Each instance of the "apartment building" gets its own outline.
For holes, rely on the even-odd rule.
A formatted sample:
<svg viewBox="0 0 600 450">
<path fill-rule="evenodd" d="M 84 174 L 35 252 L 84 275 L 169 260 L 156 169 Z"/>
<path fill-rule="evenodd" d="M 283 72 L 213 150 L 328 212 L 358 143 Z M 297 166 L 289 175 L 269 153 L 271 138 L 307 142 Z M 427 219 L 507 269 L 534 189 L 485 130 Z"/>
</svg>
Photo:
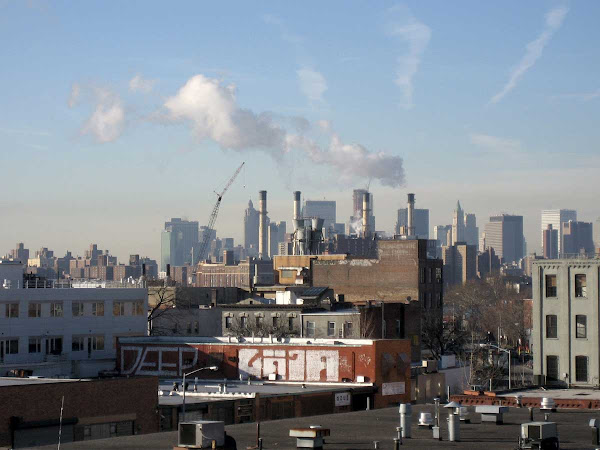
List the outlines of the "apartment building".
<svg viewBox="0 0 600 450">
<path fill-rule="evenodd" d="M 50 377 L 93 377 L 103 370 L 113 370 L 115 366 L 116 350 L 116 337 L 121 336 L 145 336 L 147 332 L 148 291 L 139 284 L 127 284 L 112 282 L 59 282 L 36 284 L 39 288 L 29 288 L 28 284 L 23 285 L 16 280 L 0 290 L 0 377 L 20 373 Z M 0 263 L 0 278 L 4 278 L 2 268 L 11 268 Z"/>
<path fill-rule="evenodd" d="M 600 259 L 561 259 L 532 261 L 533 295 L 533 334 L 534 376 L 539 384 L 596 387 L 600 384 L 600 337 L 599 284 Z"/>
</svg>

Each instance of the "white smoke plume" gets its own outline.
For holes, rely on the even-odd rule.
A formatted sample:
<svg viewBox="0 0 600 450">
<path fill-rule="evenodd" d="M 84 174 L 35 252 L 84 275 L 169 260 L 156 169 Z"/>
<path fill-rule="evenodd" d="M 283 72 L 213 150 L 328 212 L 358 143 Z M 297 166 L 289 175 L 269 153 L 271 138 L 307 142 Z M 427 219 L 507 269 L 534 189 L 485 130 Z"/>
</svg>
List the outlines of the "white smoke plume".
<svg viewBox="0 0 600 450">
<path fill-rule="evenodd" d="M 175 95 L 167 99 L 164 104 L 165 112 L 162 116 L 168 121 L 189 123 L 199 140 L 210 139 L 224 148 L 241 151 L 249 149 L 258 149 L 265 150 L 275 158 L 279 158 L 284 154 L 294 150 L 300 150 L 313 162 L 329 166 L 337 170 L 336 177 L 349 181 L 357 177 L 378 179 L 382 185 L 394 187 L 401 186 L 404 182 L 403 162 L 401 157 L 379 152 L 372 152 L 360 144 L 344 143 L 338 135 L 329 128 L 329 145 L 320 146 L 315 140 L 297 132 L 291 132 L 282 125 L 276 122 L 272 115 L 266 112 L 258 113 L 238 107 L 235 92 L 235 86 L 222 84 L 219 80 L 206 77 L 202 75 L 196 75 L 188 80 Z"/>
<path fill-rule="evenodd" d="M 125 111 L 121 99 L 115 94 L 108 90 L 97 88 L 95 93 L 96 99 L 96 104 L 93 112 L 81 131 L 82 134 L 90 134 L 94 136 L 98 142 L 102 143 L 114 141 L 121 135 L 124 129 L 125 121 Z"/>
</svg>

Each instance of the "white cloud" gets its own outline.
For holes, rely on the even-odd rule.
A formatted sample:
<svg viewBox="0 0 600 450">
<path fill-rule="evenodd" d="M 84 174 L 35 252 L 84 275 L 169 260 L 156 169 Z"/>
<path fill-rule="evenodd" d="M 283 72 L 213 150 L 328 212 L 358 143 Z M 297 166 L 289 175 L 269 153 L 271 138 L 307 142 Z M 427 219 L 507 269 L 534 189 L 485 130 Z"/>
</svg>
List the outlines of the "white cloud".
<svg viewBox="0 0 600 450">
<path fill-rule="evenodd" d="M 490 103 L 497 103 L 514 88 L 522 77 L 536 62 L 541 56 L 544 49 L 554 34 L 561 26 L 568 11 L 567 7 L 557 7 L 548 12 L 545 17 L 545 27 L 541 34 L 533 41 L 527 44 L 525 54 L 514 69 L 511 72 L 508 80 L 503 89 L 491 98 Z"/>
<path fill-rule="evenodd" d="M 349 181 L 358 177 L 378 179 L 384 186 L 401 186 L 404 181 L 403 162 L 401 157 L 378 152 L 371 152 L 362 145 L 344 143 L 339 136 L 332 131 L 329 132 L 329 146 L 322 147 L 316 141 L 295 130 L 291 132 L 275 121 L 270 113 L 256 113 L 248 109 L 243 109 L 238 106 L 233 85 L 224 85 L 218 80 L 209 78 L 202 75 L 196 75 L 188 80 L 175 95 L 167 99 L 164 105 L 165 111 L 163 118 L 168 121 L 189 123 L 196 136 L 201 140 L 208 139 L 212 140 L 224 148 L 240 151 L 251 149 L 258 149 L 266 151 L 276 159 L 293 150 L 300 150 L 311 162 L 336 168 L 336 176 Z M 292 122 L 298 122 L 297 116 Z"/>
<path fill-rule="evenodd" d="M 125 123 L 125 111 L 121 99 L 115 94 L 105 89 L 95 88 L 96 102 L 93 113 L 83 126 L 80 134 L 90 134 L 94 136 L 98 142 L 103 143 L 114 141 L 122 134 Z"/>
<path fill-rule="evenodd" d="M 600 97 L 600 89 L 597 89 L 596 91 L 584 93 L 562 94 L 552 96 L 552 98 L 557 99 L 570 99 L 579 100 L 585 102 L 593 100 Z"/>
<path fill-rule="evenodd" d="M 408 109 L 413 107 L 413 79 L 417 72 L 421 62 L 422 56 L 431 38 L 431 29 L 413 17 L 410 17 L 408 21 L 401 24 L 392 24 L 389 28 L 389 35 L 398 37 L 407 43 L 408 47 L 407 53 L 397 58 L 397 67 L 395 83 L 399 86 L 404 96 L 403 106 Z"/>
<path fill-rule="evenodd" d="M 304 95 L 312 102 L 322 102 L 324 93 L 327 89 L 327 84 L 325 78 L 320 72 L 307 68 L 303 68 L 297 71 L 301 89 Z"/>
<path fill-rule="evenodd" d="M 520 141 L 511 139 L 482 134 L 471 133 L 469 136 L 470 142 L 491 152 L 498 153 L 515 153 L 522 150 L 522 145 Z"/>
<path fill-rule="evenodd" d="M 132 92 L 138 92 L 147 93 L 151 92 L 156 82 L 155 80 L 144 79 L 139 73 L 129 81 L 129 90 Z"/>
<path fill-rule="evenodd" d="M 68 101 L 68 105 L 71 109 L 72 108 L 77 104 L 80 98 L 81 92 L 81 88 L 79 84 L 75 82 L 72 86 L 70 94 Z"/>
</svg>

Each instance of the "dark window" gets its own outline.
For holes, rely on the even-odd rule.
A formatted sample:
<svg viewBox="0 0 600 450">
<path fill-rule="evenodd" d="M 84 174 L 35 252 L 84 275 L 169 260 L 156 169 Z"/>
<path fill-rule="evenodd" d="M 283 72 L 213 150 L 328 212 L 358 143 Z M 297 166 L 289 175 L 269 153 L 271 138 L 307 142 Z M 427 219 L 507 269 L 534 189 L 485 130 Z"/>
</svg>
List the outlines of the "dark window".
<svg viewBox="0 0 600 450">
<path fill-rule="evenodd" d="M 289 331 L 292 331 L 294 328 L 294 319 L 293 317 L 289 317 L 288 320 L 288 325 Z"/>
<path fill-rule="evenodd" d="M 351 337 L 352 335 L 352 322 L 347 322 L 346 325 L 346 337 Z"/>
<path fill-rule="evenodd" d="M 276 317 L 272 317 L 272 325 L 273 327 L 277 327 L 278 325 L 278 318 Z"/>
<path fill-rule="evenodd" d="M 420 283 L 425 283 L 425 272 L 426 270 L 423 266 L 420 270 Z"/>
<path fill-rule="evenodd" d="M 558 356 L 547 355 L 546 360 L 546 371 L 547 381 L 558 381 L 559 377 L 559 371 Z"/>
<path fill-rule="evenodd" d="M 429 267 L 428 269 L 427 267 L 427 283 L 431 283 L 432 281 L 432 274 L 433 268 Z"/>
<path fill-rule="evenodd" d="M 28 313 L 28 317 L 33 318 L 41 317 L 41 303 L 34 303 L 30 302 L 29 304 Z"/>
<path fill-rule="evenodd" d="M 557 284 L 556 275 L 547 275 L 545 276 L 546 286 L 546 297 L 556 297 L 557 295 Z"/>
<path fill-rule="evenodd" d="M 39 338 L 29 338 L 29 353 L 40 353 L 41 351 L 41 338 L 37 337 Z"/>
<path fill-rule="evenodd" d="M 588 382 L 588 356 L 575 356 L 576 374 L 576 382 Z"/>
<path fill-rule="evenodd" d="M 72 305 L 72 316 L 75 317 L 79 317 L 84 315 L 84 307 L 83 303 L 79 302 L 73 302 Z"/>
<path fill-rule="evenodd" d="M 328 322 L 328 326 L 327 335 L 331 337 L 334 337 L 335 335 L 335 322 Z"/>
<path fill-rule="evenodd" d="M 225 320 L 225 328 L 227 329 L 231 328 L 232 324 L 232 317 L 226 317 Z"/>
<path fill-rule="evenodd" d="M 6 354 L 18 354 L 19 347 L 19 343 L 18 339 L 12 339 L 7 341 L 6 342 Z"/>
<path fill-rule="evenodd" d="M 243 316 L 241 318 L 241 326 L 242 328 L 246 328 L 247 326 L 247 317 Z"/>
<path fill-rule="evenodd" d="M 402 331 L 401 320 L 396 320 L 396 336 L 400 338 L 402 334 Z"/>
<path fill-rule="evenodd" d="M 259 316 L 255 317 L 255 322 L 257 327 L 261 327 L 263 323 L 263 317 Z"/>
<path fill-rule="evenodd" d="M 546 318 L 546 338 L 558 338 L 557 327 L 557 316 L 555 315 L 547 315 Z"/>
<path fill-rule="evenodd" d="M 578 297 L 587 297 L 587 288 L 586 275 L 584 274 L 576 274 L 575 277 L 575 296 Z"/>
<path fill-rule="evenodd" d="M 19 303 L 8 303 L 10 304 L 6 304 L 6 318 L 18 318 L 19 316 Z"/>
<path fill-rule="evenodd" d="M 436 281 L 437 283 L 441 283 L 442 281 L 442 268 L 436 268 Z"/>
<path fill-rule="evenodd" d="M 314 337 L 315 335 L 315 322 L 307 321 L 306 324 L 306 337 Z"/>
<path fill-rule="evenodd" d="M 576 315 L 576 338 L 586 338 L 587 336 L 587 316 L 583 315 Z"/>
<path fill-rule="evenodd" d="M 80 337 L 74 336 L 72 338 L 72 351 L 76 352 L 77 351 L 83 351 L 84 349 L 84 337 Z"/>
</svg>

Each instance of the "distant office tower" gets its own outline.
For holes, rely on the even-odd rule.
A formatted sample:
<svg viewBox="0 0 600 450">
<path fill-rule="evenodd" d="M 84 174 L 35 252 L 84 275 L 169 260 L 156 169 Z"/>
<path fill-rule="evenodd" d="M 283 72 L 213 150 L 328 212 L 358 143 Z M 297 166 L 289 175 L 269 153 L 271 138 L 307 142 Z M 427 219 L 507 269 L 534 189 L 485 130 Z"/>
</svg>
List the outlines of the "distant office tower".
<svg viewBox="0 0 600 450">
<path fill-rule="evenodd" d="M 194 250 L 198 252 L 199 226 L 198 221 L 189 221 L 178 218 L 172 218 L 170 221 L 166 222 L 161 240 L 161 271 L 166 270 L 166 260 L 172 266 L 182 266 L 185 264 L 191 264 L 199 259 L 198 255 L 194 255 Z M 195 261 L 191 261 L 193 256 Z M 93 252 L 92 248 L 89 252 Z"/>
<path fill-rule="evenodd" d="M 595 251 L 594 247 L 593 238 L 592 223 L 590 222 L 570 221 L 562 224 L 562 229 L 563 247 L 560 256 L 565 257 L 572 255 L 580 254 L 593 255 Z"/>
<path fill-rule="evenodd" d="M 368 191 L 364 189 L 355 189 L 353 192 L 353 214 L 350 219 L 348 234 L 356 233 L 360 235 L 362 232 L 362 217 L 363 197 Z M 374 211 L 374 203 L 373 194 L 369 192 L 369 204 L 371 210 L 369 214 L 369 230 L 376 231 Z"/>
<path fill-rule="evenodd" d="M 268 235 L 269 257 L 273 258 L 272 257 L 280 254 L 279 251 L 279 244 L 284 242 L 286 237 L 286 221 L 282 221 L 278 223 L 274 222 L 269 223 Z"/>
<path fill-rule="evenodd" d="M 437 242 L 437 246 L 439 247 L 451 245 L 452 237 L 451 239 L 452 229 L 452 225 L 439 225 L 433 227 L 433 237 Z"/>
<path fill-rule="evenodd" d="M 335 223 L 331 226 L 330 230 L 330 234 L 332 235 L 343 234 L 345 233 L 345 224 L 343 223 Z"/>
<path fill-rule="evenodd" d="M 454 212 L 453 218 L 452 233 L 452 246 L 458 242 L 465 242 L 465 231 L 464 229 L 465 225 L 464 212 L 461 206 L 459 201 L 457 201 L 457 206 Z"/>
<path fill-rule="evenodd" d="M 486 237 L 485 230 L 481 235 L 479 239 L 479 252 L 481 253 L 485 252 L 487 248 L 486 243 Z"/>
<path fill-rule="evenodd" d="M 215 248 L 215 241 L 217 240 L 216 233 L 216 229 L 211 229 L 204 225 L 199 227 L 199 235 L 198 239 L 199 241 L 198 252 L 198 257 L 195 256 L 196 262 L 208 259 L 211 254 L 220 256 L 220 254 L 214 252 L 220 252 L 220 244 Z M 208 234 L 208 245 L 203 255 L 200 255 L 200 248 L 205 239 Z"/>
<path fill-rule="evenodd" d="M 600 248 L 600 217 L 598 218 L 597 218 L 593 226 L 593 232 L 594 242 L 595 248 Z"/>
<path fill-rule="evenodd" d="M 558 230 L 554 229 L 552 224 L 548 224 L 546 230 L 543 231 L 543 242 L 542 240 L 543 248 L 543 257 L 546 259 L 554 259 L 558 258 Z"/>
<path fill-rule="evenodd" d="M 329 230 L 336 222 L 336 201 L 305 200 L 301 217 L 308 218 L 316 217 L 324 219 L 323 227 L 327 234 Z"/>
<path fill-rule="evenodd" d="M 575 210 L 563 209 L 555 209 L 551 210 L 542 210 L 541 219 L 542 245 L 543 247 L 543 233 L 547 228 L 550 223 L 554 230 L 558 230 L 558 246 L 557 248 L 559 256 L 562 252 L 562 224 L 568 222 L 569 220 L 573 221 L 577 221 L 577 213 Z"/>
<path fill-rule="evenodd" d="M 523 216 L 501 214 L 497 216 L 490 216 L 490 222 L 485 225 L 485 242 L 486 248 L 493 248 L 496 254 L 502 262 L 507 263 L 519 262 L 523 255 Z"/>
<path fill-rule="evenodd" d="M 444 280 L 447 285 L 460 284 L 464 284 L 468 280 L 476 278 L 477 274 L 477 246 L 460 243 L 455 245 L 442 247 L 442 257 L 444 264 Z"/>
<path fill-rule="evenodd" d="M 429 239 L 429 209 L 414 209 L 414 235 L 420 239 Z M 401 227 L 408 227 L 408 208 L 402 208 L 397 210 L 397 220 L 395 234 L 401 234 Z"/>
<path fill-rule="evenodd" d="M 485 277 L 491 272 L 495 272 L 499 270 L 501 265 L 500 260 L 496 254 L 493 248 L 489 248 L 479 254 L 477 258 L 477 265 L 478 275 L 481 279 Z"/>
<path fill-rule="evenodd" d="M 478 246 L 479 242 L 479 229 L 476 224 L 476 218 L 475 214 L 469 213 L 464 215 L 464 225 L 465 223 L 464 232 L 464 237 L 466 244 L 471 245 Z"/>
<path fill-rule="evenodd" d="M 251 200 L 249 200 L 248 207 L 245 211 L 244 218 L 244 246 L 247 251 L 251 249 L 258 253 L 259 229 L 259 215 L 258 210 L 255 209 Z"/>
<path fill-rule="evenodd" d="M 22 263 L 26 265 L 28 264 L 29 254 L 30 254 L 29 249 L 25 249 L 24 247 L 24 243 L 17 243 L 16 248 L 10 251 L 9 256 L 11 258 L 15 260 L 19 260 Z"/>
</svg>

